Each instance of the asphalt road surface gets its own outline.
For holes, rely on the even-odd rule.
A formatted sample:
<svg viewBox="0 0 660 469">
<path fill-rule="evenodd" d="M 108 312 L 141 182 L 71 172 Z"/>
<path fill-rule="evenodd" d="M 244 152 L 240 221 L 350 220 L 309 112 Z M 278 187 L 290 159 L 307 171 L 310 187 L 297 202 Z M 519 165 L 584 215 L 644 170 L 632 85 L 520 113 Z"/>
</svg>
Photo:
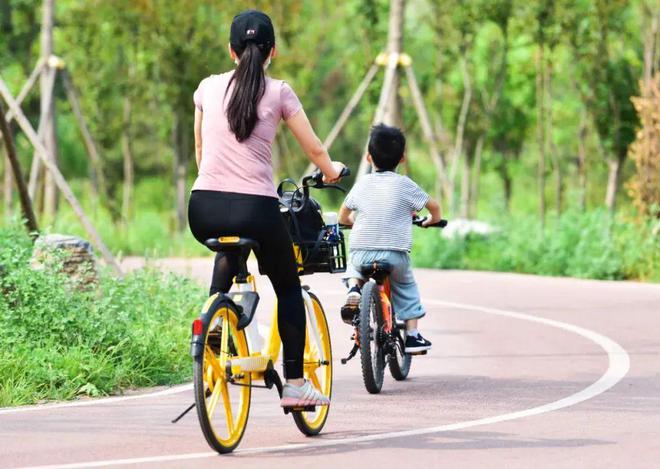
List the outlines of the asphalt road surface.
<svg viewBox="0 0 660 469">
<path fill-rule="evenodd" d="M 0 409 L 0 467 L 251 467 L 392 467 L 565 468 L 660 468 L 660 285 L 602 282 L 493 273 L 419 270 L 415 271 L 428 313 L 419 327 L 435 346 L 427 356 L 414 358 L 409 380 L 396 383 L 388 374 L 381 395 L 368 395 L 362 383 L 359 358 L 341 366 L 339 361 L 351 347 L 349 327 L 340 322 L 338 311 L 344 294 L 337 276 L 318 275 L 304 279 L 324 302 L 332 336 L 335 375 L 331 412 L 323 433 L 316 438 L 305 438 L 279 409 L 276 391 L 255 389 L 247 432 L 238 450 L 230 456 L 218 456 L 209 449 L 201 433 L 194 411 L 175 426 L 169 421 L 193 401 L 190 385 L 137 391 L 121 397 L 14 409 Z M 165 261 L 161 268 L 179 271 L 206 282 L 209 274 L 211 259 Z M 272 293 L 264 279 L 260 284 L 264 299 L 258 314 L 259 321 L 269 322 Z M 136 266 L 140 261 L 130 258 L 125 265 Z"/>
</svg>

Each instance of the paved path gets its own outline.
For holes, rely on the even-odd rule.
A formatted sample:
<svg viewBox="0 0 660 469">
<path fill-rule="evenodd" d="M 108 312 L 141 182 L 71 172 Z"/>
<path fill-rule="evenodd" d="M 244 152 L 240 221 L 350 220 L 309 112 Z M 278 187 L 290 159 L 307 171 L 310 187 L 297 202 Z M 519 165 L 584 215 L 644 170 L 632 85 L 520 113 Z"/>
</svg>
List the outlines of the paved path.
<svg viewBox="0 0 660 469">
<path fill-rule="evenodd" d="M 533 467 L 656 468 L 660 466 L 660 285 L 588 281 L 491 273 L 417 270 L 417 277 L 429 312 L 421 327 L 435 345 L 430 355 L 414 359 L 409 380 L 401 383 L 387 377 L 381 395 L 368 395 L 363 387 L 358 359 L 343 367 L 338 361 L 350 349 L 350 330 L 337 317 L 342 296 L 338 278 L 322 274 L 306 279 L 325 303 L 333 339 L 335 378 L 333 404 L 324 433 L 319 438 L 303 438 L 291 420 L 278 409 L 275 391 L 254 390 L 249 426 L 238 452 L 220 458 L 208 450 L 193 412 L 176 426 L 168 422 L 193 400 L 189 386 L 146 391 L 142 395 L 59 406 L 47 406 L 0 413 L 0 468 L 46 465 L 81 467 L 120 465 L 134 467 L 334 467 L 375 467 L 394 463 L 424 467 L 528 468 Z M 187 261 L 168 260 L 164 266 L 205 281 L 209 274 L 210 259 Z M 272 304 L 272 293 L 266 288 L 266 302 Z M 136 266 L 140 262 L 130 258 L 125 265 Z M 264 321 L 270 314 L 262 308 L 260 318 Z"/>
</svg>

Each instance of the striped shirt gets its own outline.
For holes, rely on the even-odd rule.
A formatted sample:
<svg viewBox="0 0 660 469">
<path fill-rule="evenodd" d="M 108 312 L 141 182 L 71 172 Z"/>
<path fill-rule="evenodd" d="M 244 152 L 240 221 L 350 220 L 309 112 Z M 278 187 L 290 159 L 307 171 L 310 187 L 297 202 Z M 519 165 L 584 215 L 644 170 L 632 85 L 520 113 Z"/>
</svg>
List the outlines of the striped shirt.
<svg viewBox="0 0 660 469">
<path fill-rule="evenodd" d="M 409 178 L 390 171 L 370 173 L 358 180 L 345 199 L 344 204 L 347 208 L 355 212 L 355 221 L 350 238 L 350 250 L 385 250 L 410 252 L 412 247 L 412 213 L 423 209 L 430 198 L 418 185 Z"/>
</svg>

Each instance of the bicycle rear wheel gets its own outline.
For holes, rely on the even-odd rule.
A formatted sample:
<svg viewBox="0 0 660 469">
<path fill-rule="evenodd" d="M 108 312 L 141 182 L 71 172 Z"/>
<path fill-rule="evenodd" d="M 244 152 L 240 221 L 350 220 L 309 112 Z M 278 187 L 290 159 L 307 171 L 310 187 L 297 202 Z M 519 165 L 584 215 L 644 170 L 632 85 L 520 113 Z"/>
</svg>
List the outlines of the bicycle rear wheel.
<svg viewBox="0 0 660 469">
<path fill-rule="evenodd" d="M 375 282 L 371 281 L 365 284 L 362 290 L 362 295 L 360 307 L 359 340 L 363 380 L 367 391 L 372 394 L 379 393 L 383 385 L 385 361 L 382 347 L 382 343 L 380 335 L 383 328 L 383 317 L 382 308 L 378 286 Z"/>
<path fill-rule="evenodd" d="M 219 453 L 229 453 L 237 447 L 243 436 L 248 420 L 251 395 L 251 377 L 249 372 L 233 377 L 236 384 L 229 384 L 225 369 L 227 361 L 239 357 L 249 357 L 248 345 L 244 331 L 237 329 L 237 314 L 231 307 L 223 306 L 215 312 L 210 324 L 204 341 L 204 353 L 194 359 L 193 370 L 194 392 L 198 417 L 202 431 L 209 445 Z"/>
<path fill-rule="evenodd" d="M 409 373 L 412 359 L 412 355 L 405 352 L 405 330 L 399 329 L 396 332 L 396 345 L 393 352 L 389 355 L 389 359 L 388 363 L 391 375 L 395 380 L 400 381 L 405 380 Z"/>
<path fill-rule="evenodd" d="M 305 353 L 304 358 L 304 377 L 310 381 L 321 393 L 330 398 L 332 389 L 333 363 L 329 329 L 323 308 L 318 298 L 313 293 L 308 293 L 311 299 L 313 311 L 308 311 L 314 321 L 307 321 Z M 317 406 L 315 412 L 293 412 L 293 417 L 297 427 L 304 435 L 311 436 L 319 434 L 326 422 L 329 411 L 329 406 Z M 316 331 L 312 330 L 316 325 Z"/>
</svg>

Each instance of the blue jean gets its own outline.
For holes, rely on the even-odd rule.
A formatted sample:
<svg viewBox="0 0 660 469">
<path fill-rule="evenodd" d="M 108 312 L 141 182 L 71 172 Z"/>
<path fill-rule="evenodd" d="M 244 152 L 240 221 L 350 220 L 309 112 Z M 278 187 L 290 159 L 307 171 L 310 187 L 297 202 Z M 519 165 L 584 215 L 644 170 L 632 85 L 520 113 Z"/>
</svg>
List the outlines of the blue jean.
<svg viewBox="0 0 660 469">
<path fill-rule="evenodd" d="M 387 262 L 393 267 L 390 275 L 391 293 L 394 310 L 397 319 L 402 320 L 418 319 L 424 316 L 425 312 L 421 304 L 419 292 L 412 270 L 409 253 L 400 251 L 360 250 L 350 252 L 350 260 L 344 278 L 347 279 L 351 278 L 365 280 L 359 269 L 361 265 L 376 262 Z"/>
</svg>

